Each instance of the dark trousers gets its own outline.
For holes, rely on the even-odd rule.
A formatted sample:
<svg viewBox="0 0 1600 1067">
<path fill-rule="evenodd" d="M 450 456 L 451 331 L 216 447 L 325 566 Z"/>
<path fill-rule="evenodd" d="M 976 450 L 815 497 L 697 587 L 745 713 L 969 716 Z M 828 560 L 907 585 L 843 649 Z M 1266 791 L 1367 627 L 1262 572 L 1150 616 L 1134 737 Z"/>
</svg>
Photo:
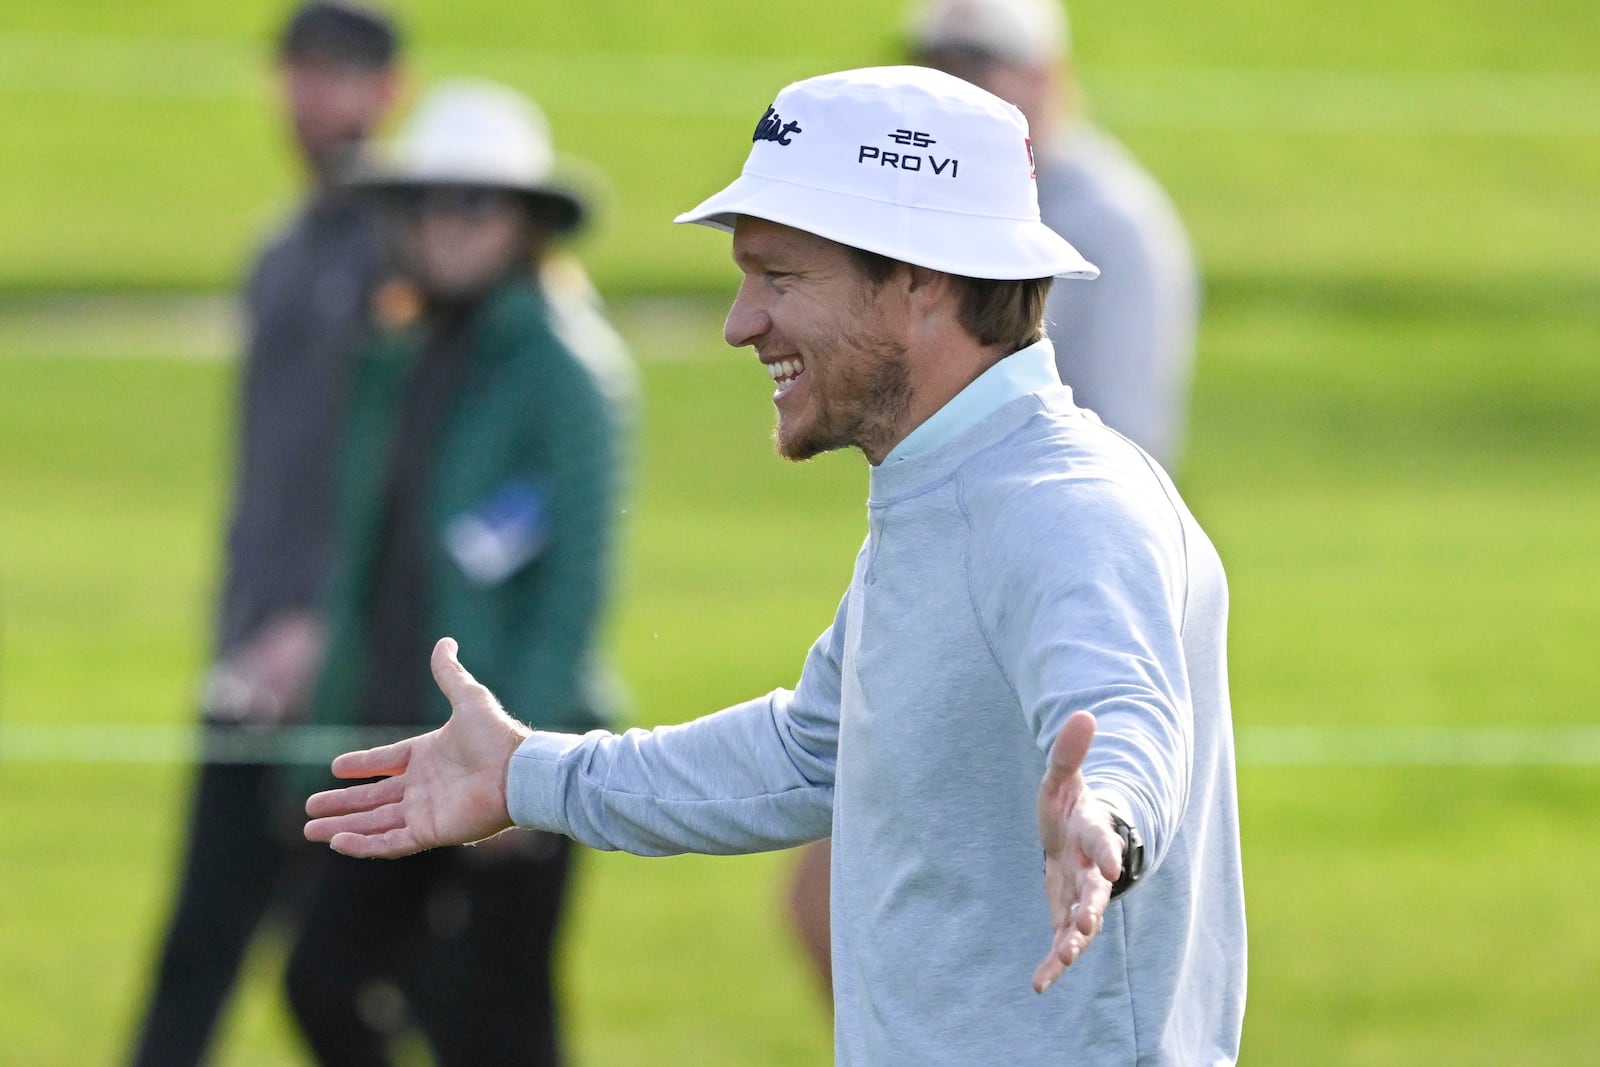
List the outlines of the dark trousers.
<svg viewBox="0 0 1600 1067">
<path fill-rule="evenodd" d="M 307 1042 L 320 1064 L 341 1067 L 390 1064 L 387 1043 L 398 1020 L 382 993 L 400 993 L 405 1017 L 425 1034 L 440 1066 L 489 1065 L 553 1067 L 561 1062 L 552 969 L 554 945 L 571 863 L 571 847 L 567 839 L 513 830 L 485 846 L 438 849 L 395 861 L 357 860 L 328 852 L 312 875 L 300 937 L 291 956 L 287 979 L 290 1004 Z"/>
<path fill-rule="evenodd" d="M 278 816 L 282 802 L 281 768 L 266 765 L 209 763 L 200 765 L 194 790 L 180 884 L 158 958 L 153 989 L 131 1062 L 141 1067 L 184 1067 L 200 1063 L 209 1049 L 215 1025 L 234 983 L 244 953 L 269 908 L 284 890 L 290 858 L 306 859 L 312 848 L 283 832 Z"/>
</svg>

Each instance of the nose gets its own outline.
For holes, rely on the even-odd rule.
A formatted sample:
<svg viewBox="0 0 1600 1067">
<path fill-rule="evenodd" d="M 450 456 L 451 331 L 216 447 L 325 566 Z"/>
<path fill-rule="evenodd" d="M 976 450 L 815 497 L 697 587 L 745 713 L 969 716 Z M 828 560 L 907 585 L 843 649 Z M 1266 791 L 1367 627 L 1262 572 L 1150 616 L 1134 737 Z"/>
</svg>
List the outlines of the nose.
<svg viewBox="0 0 1600 1067">
<path fill-rule="evenodd" d="M 770 327 L 770 320 L 758 295 L 759 277 L 746 276 L 743 280 L 728 313 L 724 327 L 724 340 L 731 347 L 744 347 L 755 343 Z"/>
</svg>

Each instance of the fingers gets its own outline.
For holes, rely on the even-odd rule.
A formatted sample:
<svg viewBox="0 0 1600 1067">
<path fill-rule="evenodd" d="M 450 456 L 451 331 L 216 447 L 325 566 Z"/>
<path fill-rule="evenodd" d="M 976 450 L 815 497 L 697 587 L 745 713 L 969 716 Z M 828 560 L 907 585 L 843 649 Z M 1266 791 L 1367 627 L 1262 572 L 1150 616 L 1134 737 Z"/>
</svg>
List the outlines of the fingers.
<svg viewBox="0 0 1600 1067">
<path fill-rule="evenodd" d="M 1044 993 L 1084 952 L 1103 926 L 1103 909 L 1096 909 L 1075 903 L 1070 910 L 1066 922 L 1057 927 L 1050 951 L 1036 970 L 1033 979 L 1033 987 L 1036 993 Z"/>
<path fill-rule="evenodd" d="M 331 766 L 335 777 L 345 779 L 384 777 L 398 775 L 404 771 L 409 761 L 412 744 L 415 739 L 409 738 L 404 740 L 380 747 L 342 754 L 334 759 Z"/>
<path fill-rule="evenodd" d="M 391 804 L 375 809 L 310 820 L 305 826 L 304 833 L 308 840 L 329 842 L 345 833 L 367 836 L 405 829 L 405 820 L 400 804 Z"/>
<path fill-rule="evenodd" d="M 1072 869 L 1063 871 L 1058 894 L 1052 899 L 1052 914 L 1058 935 L 1064 929 L 1074 929 L 1091 939 L 1100 932 L 1105 911 L 1109 906 L 1111 889 L 1114 879 L 1107 877 L 1100 862 L 1080 851 L 1080 860 Z"/>
<path fill-rule="evenodd" d="M 1095 937 L 1102 928 L 1105 909 L 1109 904 L 1109 885 L 1086 886 L 1079 901 L 1074 903 L 1069 913 L 1069 924 L 1088 939 Z"/>
<path fill-rule="evenodd" d="M 373 810 L 379 807 L 399 802 L 405 789 L 399 778 L 386 778 L 377 782 L 319 792 L 308 798 L 305 807 L 307 815 L 316 818 L 326 818 Z"/>
<path fill-rule="evenodd" d="M 1033 979 L 1033 987 L 1036 993 L 1041 994 L 1048 990 L 1062 974 L 1081 954 L 1089 939 L 1070 927 L 1059 932 L 1052 944 L 1050 951 L 1036 970 Z"/>
<path fill-rule="evenodd" d="M 1086 834 L 1082 843 L 1086 856 L 1094 865 L 1108 884 L 1114 883 L 1121 876 L 1122 860 L 1121 839 L 1114 833 L 1109 832 L 1101 834 Z"/>
<path fill-rule="evenodd" d="M 1069 852 L 1077 858 L 1073 863 L 1062 857 L 1050 860 L 1046 875 L 1053 925 L 1051 949 L 1034 973 L 1033 986 L 1037 993 L 1043 993 L 1078 959 L 1103 928 L 1104 916 L 1110 901 L 1111 882 L 1096 867 L 1096 861 L 1076 848 Z"/>
<path fill-rule="evenodd" d="M 1036 994 L 1043 994 L 1060 976 L 1064 972 L 1065 966 L 1056 957 L 1053 950 L 1037 968 L 1032 981 L 1033 988 Z"/>
<path fill-rule="evenodd" d="M 410 855 L 423 850 L 409 828 L 402 827 L 375 835 L 368 835 L 352 832 L 335 833 L 328 842 L 335 851 L 356 858 L 392 859 Z"/>
</svg>

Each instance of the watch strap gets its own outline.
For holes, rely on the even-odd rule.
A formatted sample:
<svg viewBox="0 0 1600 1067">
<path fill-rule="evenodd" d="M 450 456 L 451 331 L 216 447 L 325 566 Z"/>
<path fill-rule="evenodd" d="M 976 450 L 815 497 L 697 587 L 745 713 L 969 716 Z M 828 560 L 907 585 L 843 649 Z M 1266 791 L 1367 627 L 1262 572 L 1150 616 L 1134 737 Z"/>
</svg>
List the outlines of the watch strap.
<svg viewBox="0 0 1600 1067">
<path fill-rule="evenodd" d="M 1122 841 L 1122 860 L 1120 877 L 1112 884 L 1111 899 L 1116 899 L 1134 885 L 1142 876 L 1144 867 L 1144 845 L 1137 828 L 1112 809 L 1111 814 L 1113 826 Z"/>
</svg>

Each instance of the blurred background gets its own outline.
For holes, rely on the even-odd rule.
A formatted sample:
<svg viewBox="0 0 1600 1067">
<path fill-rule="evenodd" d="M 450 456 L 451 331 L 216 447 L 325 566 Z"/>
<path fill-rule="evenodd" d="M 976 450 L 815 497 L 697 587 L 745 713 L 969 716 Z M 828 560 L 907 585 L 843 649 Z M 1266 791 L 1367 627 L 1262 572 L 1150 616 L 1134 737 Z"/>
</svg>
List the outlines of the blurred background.
<svg viewBox="0 0 1600 1067">
<path fill-rule="evenodd" d="M 1337 5 L 1076 2 L 1071 8 L 1075 57 L 1092 115 L 1124 140 L 1168 189 L 1191 230 L 1206 282 L 1184 491 L 1229 564 L 1234 600 L 1231 646 L 1251 942 L 1245 1061 L 1308 1064 L 1590 1062 L 1599 1043 L 1600 929 L 1589 888 L 1600 875 L 1592 827 L 1600 807 L 1600 199 L 1600 17 L 1583 0 L 1357 0 Z M 292 207 L 299 178 L 273 98 L 270 45 L 286 5 L 9 0 L 0 13 L 0 1017 L 8 1063 L 115 1063 L 134 1025 L 184 826 L 193 684 L 203 669 L 228 469 L 237 338 L 232 295 L 259 235 Z M 901 5 L 883 0 L 821 0 L 791 8 L 716 0 L 575 4 L 400 2 L 415 86 L 444 75 L 485 74 L 530 92 L 547 110 L 559 148 L 596 164 L 610 187 L 600 226 L 577 248 L 642 365 L 644 417 L 610 636 L 642 725 L 679 720 L 794 680 L 807 645 L 829 622 L 861 536 L 865 475 L 853 454 L 792 466 L 772 457 L 767 377 L 720 342 L 721 313 L 734 288 L 726 237 L 669 222 L 738 171 L 754 122 L 783 83 L 823 71 L 897 60 Z M 579 1064 L 810 1064 L 829 1057 L 828 1015 L 781 921 L 788 856 L 653 861 L 586 854 L 563 958 L 572 1048 Z M 298 1061 L 276 986 L 282 947 L 267 941 L 253 955 L 216 1061 L 234 1066 Z"/>
</svg>

